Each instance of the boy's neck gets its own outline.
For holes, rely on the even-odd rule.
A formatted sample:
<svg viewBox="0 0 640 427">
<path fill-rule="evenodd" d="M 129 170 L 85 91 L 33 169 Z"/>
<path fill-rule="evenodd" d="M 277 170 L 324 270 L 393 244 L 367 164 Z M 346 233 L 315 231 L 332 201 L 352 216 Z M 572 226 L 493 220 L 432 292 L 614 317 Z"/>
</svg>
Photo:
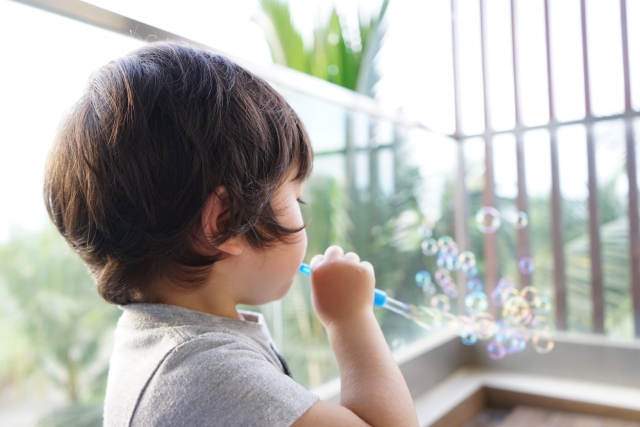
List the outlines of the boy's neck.
<svg viewBox="0 0 640 427">
<path fill-rule="evenodd" d="M 221 317 L 243 320 L 242 316 L 237 312 L 235 300 L 229 295 L 218 293 L 214 296 L 210 294 L 208 287 L 193 291 L 178 291 L 174 290 L 167 292 L 163 292 L 159 302 L 166 304 L 173 305 L 188 309 L 207 313 Z"/>
</svg>

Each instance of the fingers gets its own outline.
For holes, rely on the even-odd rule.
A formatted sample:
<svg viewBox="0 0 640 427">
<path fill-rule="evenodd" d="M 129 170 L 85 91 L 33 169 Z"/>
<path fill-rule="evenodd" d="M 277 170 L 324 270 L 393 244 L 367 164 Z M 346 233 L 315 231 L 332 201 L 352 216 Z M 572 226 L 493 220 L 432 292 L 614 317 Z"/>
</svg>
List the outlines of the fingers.
<svg viewBox="0 0 640 427">
<path fill-rule="evenodd" d="M 325 256 L 321 254 L 317 254 L 311 259 L 309 264 L 312 270 L 319 264 L 323 261 L 324 261 Z"/>
<path fill-rule="evenodd" d="M 339 246 L 335 245 L 333 245 L 326 249 L 324 256 L 328 259 L 341 257 L 345 254 L 344 253 L 343 249 Z"/>
<path fill-rule="evenodd" d="M 309 264 L 312 270 L 314 269 L 326 260 L 333 260 L 342 259 L 355 264 L 361 263 L 360 258 L 356 253 L 352 252 L 348 252 L 345 254 L 342 248 L 336 245 L 332 245 L 326 250 L 324 254 L 317 254 L 310 260 Z M 373 270 L 371 264 L 367 262 L 365 268 Z"/>
<path fill-rule="evenodd" d="M 346 260 L 356 263 L 358 263 L 360 262 L 360 258 L 356 253 L 352 252 L 349 252 L 345 254 L 343 258 Z"/>
<path fill-rule="evenodd" d="M 360 263 L 360 267 L 361 266 L 368 270 L 372 274 L 374 274 L 374 269 L 373 265 L 369 262 L 368 261 L 364 261 Z"/>
</svg>

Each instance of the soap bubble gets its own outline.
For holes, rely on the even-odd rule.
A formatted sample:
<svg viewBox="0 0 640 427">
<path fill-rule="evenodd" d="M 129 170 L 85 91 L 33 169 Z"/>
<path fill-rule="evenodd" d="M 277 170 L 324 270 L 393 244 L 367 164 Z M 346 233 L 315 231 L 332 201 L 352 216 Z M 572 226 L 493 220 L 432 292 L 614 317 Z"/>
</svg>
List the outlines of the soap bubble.
<svg viewBox="0 0 640 427">
<path fill-rule="evenodd" d="M 539 333 L 535 333 L 532 338 L 532 344 L 535 351 L 539 353 L 544 354 L 550 352 L 554 347 L 554 342 L 551 338 L 549 334 L 545 332 L 541 332 Z"/>
<path fill-rule="evenodd" d="M 436 240 L 432 238 L 425 238 L 421 243 L 421 249 L 422 253 L 426 256 L 432 256 L 436 254 L 439 250 L 438 244 Z"/>
<path fill-rule="evenodd" d="M 548 331 L 550 328 L 548 320 L 545 316 L 537 314 L 534 314 L 528 323 L 528 326 L 533 329 L 541 331 Z"/>
<path fill-rule="evenodd" d="M 460 253 L 458 257 L 460 268 L 463 272 L 467 272 L 472 268 L 476 266 L 476 257 L 472 252 L 468 251 L 463 251 L 465 252 Z"/>
<path fill-rule="evenodd" d="M 456 286 L 454 281 L 451 278 L 443 287 L 442 285 L 443 293 L 446 295 L 451 298 L 456 298 L 459 296 L 459 292 Z"/>
<path fill-rule="evenodd" d="M 458 249 L 458 247 L 454 240 L 449 236 L 444 236 L 440 237 L 437 242 L 439 248 L 441 252 L 446 252 L 453 253 L 457 255 Z"/>
<path fill-rule="evenodd" d="M 483 284 L 481 280 L 477 278 L 473 277 L 474 278 L 470 278 L 467 282 L 467 287 L 470 292 L 483 291 Z"/>
<path fill-rule="evenodd" d="M 463 344 L 469 346 L 474 345 L 478 340 L 478 338 L 476 334 L 472 325 L 467 325 L 465 326 L 464 326 L 460 333 L 460 337 Z"/>
<path fill-rule="evenodd" d="M 494 341 L 492 341 L 488 344 L 487 348 L 488 354 L 491 359 L 495 360 L 499 360 L 505 357 L 507 353 L 506 349 L 499 343 Z"/>
<path fill-rule="evenodd" d="M 533 260 L 531 257 L 525 257 L 521 258 L 518 264 L 520 272 L 525 275 L 529 275 L 532 274 L 535 268 Z"/>
<path fill-rule="evenodd" d="M 478 273 L 478 269 L 477 265 L 478 264 L 474 265 L 466 271 L 462 270 L 466 278 L 475 277 Z"/>
<path fill-rule="evenodd" d="M 460 263 L 457 255 L 453 253 L 447 252 L 443 252 L 441 251 L 438 256 L 436 263 L 438 266 L 450 271 L 456 271 L 460 268 Z"/>
<path fill-rule="evenodd" d="M 528 226 L 529 222 L 528 214 L 522 211 L 517 211 L 519 212 L 514 213 L 511 220 L 513 226 L 517 229 L 522 229 Z"/>
<path fill-rule="evenodd" d="M 535 307 L 535 305 L 539 297 L 539 292 L 537 288 L 533 286 L 528 286 L 523 288 L 520 292 L 520 296 L 526 300 L 530 305 L 530 306 Z"/>
<path fill-rule="evenodd" d="M 415 281 L 417 285 L 417 286 L 423 288 L 423 287 L 431 284 L 432 282 L 430 273 L 424 270 L 417 272 L 415 276 Z"/>
<path fill-rule="evenodd" d="M 465 299 L 465 306 L 467 311 L 471 314 L 479 312 L 483 312 L 487 310 L 488 306 L 488 299 L 485 293 L 480 291 L 476 291 L 467 295 Z"/>
<path fill-rule="evenodd" d="M 444 268 L 439 268 L 434 275 L 435 280 L 438 284 L 442 286 L 441 282 L 448 280 L 446 279 L 451 279 L 449 272 Z"/>
<path fill-rule="evenodd" d="M 450 300 L 447 296 L 442 294 L 438 294 L 438 295 L 433 296 L 431 300 L 431 306 L 439 310 L 444 312 L 448 312 L 451 308 Z"/>
<path fill-rule="evenodd" d="M 473 317 L 474 327 L 476 334 L 480 340 L 486 340 L 490 338 L 494 335 L 496 327 L 495 326 L 495 320 L 491 314 L 484 312 L 478 312 L 480 313 L 475 313 Z"/>
<path fill-rule="evenodd" d="M 513 324 L 517 324 L 524 320 L 530 312 L 530 306 L 527 301 L 523 298 L 519 296 L 513 296 L 506 301 L 503 308 L 502 313 L 504 319 Z"/>
<path fill-rule="evenodd" d="M 549 297 L 544 295 L 538 297 L 534 304 L 534 308 L 540 313 L 542 314 L 546 314 L 550 312 L 551 308 L 551 301 Z"/>
<path fill-rule="evenodd" d="M 492 301 L 496 306 L 500 306 L 504 305 L 507 300 L 512 297 L 519 294 L 515 288 L 515 284 L 512 278 L 506 276 L 501 278 L 497 285 L 492 291 L 490 295 Z"/>
<path fill-rule="evenodd" d="M 425 297 L 429 301 L 431 297 L 436 294 L 437 290 L 434 284 L 433 283 L 429 283 L 429 284 L 422 287 L 423 293 Z"/>
<path fill-rule="evenodd" d="M 398 350 L 405 347 L 405 341 L 401 338 L 394 338 L 391 343 L 391 346 L 392 350 Z"/>
<path fill-rule="evenodd" d="M 417 231 L 419 235 L 420 236 L 426 239 L 432 236 L 432 229 L 427 223 L 423 221 L 423 222 L 419 227 L 418 225 Z"/>
<path fill-rule="evenodd" d="M 483 207 L 476 213 L 475 217 L 479 230 L 484 233 L 487 234 L 495 233 L 501 226 L 501 218 L 500 214 L 496 208 L 488 206 L 487 207 Z"/>
</svg>

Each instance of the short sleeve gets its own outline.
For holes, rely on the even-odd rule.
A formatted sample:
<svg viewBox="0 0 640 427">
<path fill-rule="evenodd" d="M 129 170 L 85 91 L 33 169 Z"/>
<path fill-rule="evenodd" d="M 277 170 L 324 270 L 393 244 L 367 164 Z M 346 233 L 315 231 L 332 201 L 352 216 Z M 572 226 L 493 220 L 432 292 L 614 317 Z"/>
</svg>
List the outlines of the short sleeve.
<svg viewBox="0 0 640 427">
<path fill-rule="evenodd" d="M 239 427 L 260 426 L 281 427 L 290 426 L 319 399 L 274 366 L 258 348 L 231 335 L 222 333 L 210 333 L 188 341 L 172 350 L 160 365 L 145 388 L 133 413 L 131 426 L 137 427 L 158 426 L 202 426 Z"/>
</svg>

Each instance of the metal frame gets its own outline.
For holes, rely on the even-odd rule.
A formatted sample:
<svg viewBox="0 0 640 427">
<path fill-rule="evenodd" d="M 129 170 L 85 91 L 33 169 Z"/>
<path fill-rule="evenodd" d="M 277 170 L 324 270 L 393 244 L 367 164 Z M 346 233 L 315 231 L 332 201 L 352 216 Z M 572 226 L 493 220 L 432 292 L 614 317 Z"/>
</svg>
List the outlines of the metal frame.
<svg viewBox="0 0 640 427">
<path fill-rule="evenodd" d="M 623 118 L 626 126 L 627 169 L 629 182 L 629 213 L 631 281 L 630 285 L 633 304 L 636 337 L 640 337 L 640 224 L 638 202 L 637 168 L 633 119 L 640 116 L 640 112 L 633 110 L 631 100 L 626 0 L 620 0 L 620 8 L 624 77 L 625 113 L 594 118 L 591 109 L 585 0 L 581 0 L 581 8 L 585 105 L 585 119 L 559 123 L 555 118 L 553 81 L 551 69 L 551 47 L 549 23 L 549 0 L 544 0 L 549 110 L 549 123 L 538 126 L 524 126 L 521 119 L 517 37 L 517 0 L 511 0 L 511 24 L 516 123 L 513 129 L 498 131 L 492 130 L 489 98 L 490 94 L 488 75 L 486 25 L 486 0 L 480 0 L 481 45 L 484 99 L 485 131 L 479 134 L 462 134 L 460 110 L 459 53 L 456 12 L 457 0 L 451 0 L 454 86 L 456 132 L 450 137 L 459 142 L 458 154 L 456 235 L 464 248 L 468 248 L 468 203 L 465 183 L 464 140 L 481 136 L 485 142 L 485 187 L 483 198 L 485 206 L 495 206 L 492 139 L 496 135 L 510 133 L 516 135 L 516 160 L 518 167 L 518 209 L 527 211 L 527 198 L 525 176 L 525 162 L 522 137 L 524 132 L 548 128 L 550 136 L 551 170 L 551 207 L 556 315 L 556 326 L 560 329 L 567 329 L 567 313 L 562 221 L 562 199 L 559 178 L 559 164 L 556 132 L 558 127 L 580 124 L 587 128 L 587 149 L 589 173 L 589 226 L 592 273 L 593 331 L 599 333 L 604 332 L 604 308 L 598 194 L 593 123 Z M 407 118 L 401 113 L 390 113 L 384 110 L 372 99 L 278 65 L 266 67 L 229 55 L 211 47 L 78 0 L 12 0 L 17 2 L 51 12 L 126 36 L 133 36 L 145 40 L 182 40 L 213 52 L 225 54 L 244 67 L 274 84 L 353 111 L 358 111 L 378 119 L 386 120 L 398 126 L 419 128 L 429 130 L 424 124 Z M 484 241 L 487 291 L 490 292 L 497 282 L 499 272 L 496 234 L 487 234 Z M 529 237 L 526 231 L 518 233 L 518 256 L 529 252 Z M 528 278 L 521 277 L 522 285 L 528 284 Z M 347 148 L 354 151 L 361 151 L 353 147 Z"/>
</svg>

